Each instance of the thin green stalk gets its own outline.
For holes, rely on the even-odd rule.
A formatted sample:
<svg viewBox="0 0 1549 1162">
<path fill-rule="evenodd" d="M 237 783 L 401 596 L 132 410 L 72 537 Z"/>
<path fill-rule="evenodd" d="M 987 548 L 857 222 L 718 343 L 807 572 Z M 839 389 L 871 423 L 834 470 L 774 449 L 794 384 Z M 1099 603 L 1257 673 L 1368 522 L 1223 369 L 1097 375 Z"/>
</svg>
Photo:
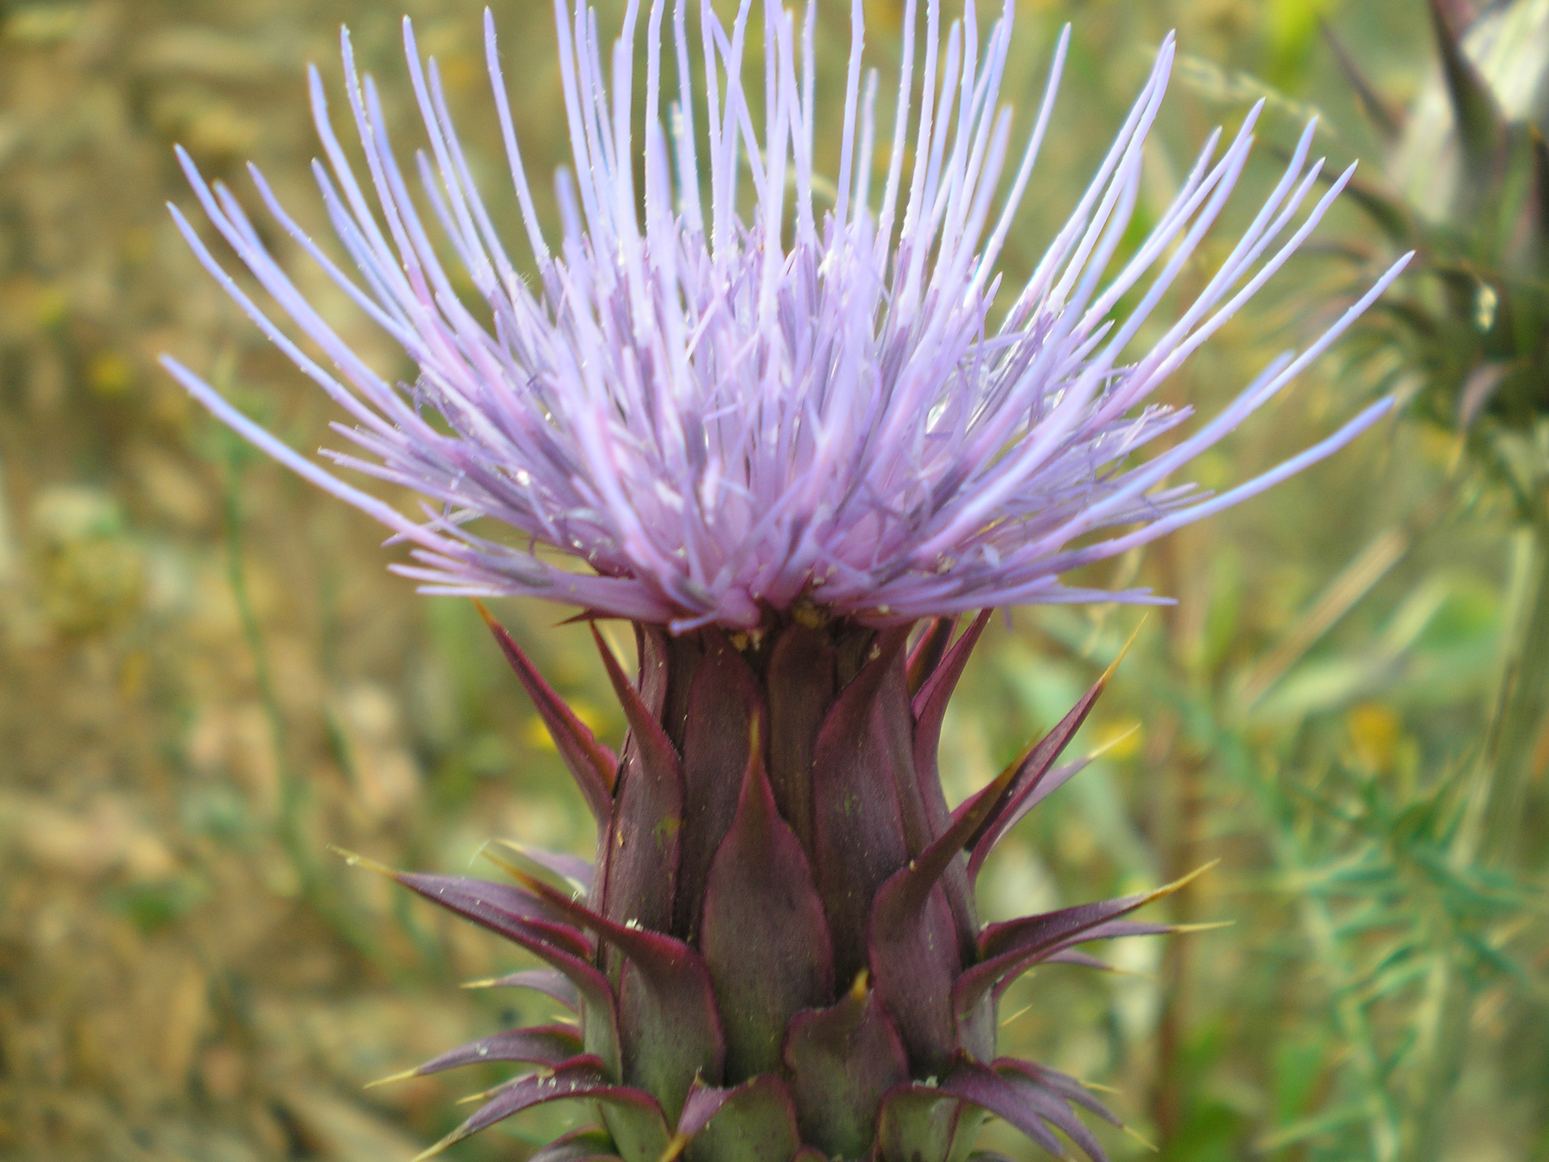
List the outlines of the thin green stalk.
<svg viewBox="0 0 1549 1162">
<path fill-rule="evenodd" d="M 1479 859 L 1492 866 L 1508 866 L 1516 854 L 1527 790 L 1533 779 L 1549 701 L 1549 513 L 1540 512 L 1523 533 L 1525 561 L 1523 597 L 1507 632 L 1516 644 L 1509 659 L 1492 734 L 1493 743 L 1482 762 L 1475 808 L 1479 827 L 1474 837 Z"/>
<path fill-rule="evenodd" d="M 299 895 L 335 928 L 352 948 L 369 959 L 378 960 L 379 946 L 369 929 L 332 898 L 318 853 L 307 834 L 306 823 L 311 788 L 291 760 L 285 720 L 273 678 L 266 641 L 248 588 L 244 563 L 243 516 L 241 498 L 242 451 L 231 445 L 225 458 L 227 485 L 223 499 L 227 574 L 243 635 L 254 669 L 255 680 L 277 766 L 280 790 L 277 836 L 296 874 Z"/>
<path fill-rule="evenodd" d="M 1348 1047 L 1350 1060 L 1360 1076 L 1368 1113 L 1366 1120 L 1371 1162 L 1401 1162 L 1398 1118 L 1381 1054 L 1360 991 L 1345 986 L 1356 974 L 1345 957 L 1334 918 L 1323 895 L 1315 891 L 1303 890 L 1296 892 L 1299 911 L 1314 954 L 1313 959 L 1334 977 L 1333 1012 L 1342 1042 Z M 1270 827 L 1277 861 L 1297 882 L 1313 872 L 1290 828 Z"/>
<path fill-rule="evenodd" d="M 1426 1162 L 1435 1158 L 1445 1131 L 1448 1101 L 1461 1072 L 1474 1006 L 1474 992 L 1455 957 L 1439 951 L 1438 962 L 1431 973 L 1427 1002 L 1421 1010 L 1419 1055 L 1405 1125 L 1404 1143 L 1398 1162 Z"/>
<path fill-rule="evenodd" d="M 1509 653 L 1496 712 L 1476 775 L 1475 802 L 1455 850 L 1457 863 L 1499 868 L 1512 865 L 1520 839 L 1522 815 L 1549 704 L 1549 519 L 1542 512 L 1522 533 L 1522 584 L 1507 628 Z M 1422 1054 L 1401 1162 L 1423 1162 L 1432 1157 L 1445 1126 L 1446 1109 L 1467 1053 L 1475 992 L 1454 957 L 1444 955 L 1436 968 L 1420 1028 Z"/>
<path fill-rule="evenodd" d="M 308 788 L 290 760 L 286 726 L 273 680 L 266 642 L 248 590 L 244 561 L 241 495 L 241 452 L 226 456 L 227 484 L 223 499 L 227 577 L 253 667 L 256 684 L 278 770 L 280 788 L 278 834 L 297 873 L 303 896 L 309 896 L 318 876 L 317 860 L 304 842 L 304 814 L 309 797 Z"/>
</svg>

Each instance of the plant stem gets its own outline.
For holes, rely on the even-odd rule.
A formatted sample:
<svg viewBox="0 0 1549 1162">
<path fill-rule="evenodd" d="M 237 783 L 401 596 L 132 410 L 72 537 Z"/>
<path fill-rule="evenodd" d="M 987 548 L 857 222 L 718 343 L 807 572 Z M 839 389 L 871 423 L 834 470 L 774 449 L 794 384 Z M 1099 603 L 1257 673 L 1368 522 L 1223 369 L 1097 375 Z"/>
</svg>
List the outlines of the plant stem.
<svg viewBox="0 0 1549 1162">
<path fill-rule="evenodd" d="M 276 836 L 295 874 L 299 896 L 338 931 L 346 943 L 369 960 L 379 960 L 378 943 L 368 927 L 338 903 L 331 891 L 307 826 L 311 801 L 310 786 L 291 758 L 285 719 L 274 679 L 262 626 L 250 595 L 246 578 L 241 476 L 243 465 L 240 453 L 230 452 L 225 458 L 226 487 L 223 501 L 227 577 L 254 671 L 255 682 L 269 733 L 279 777 L 280 791 Z"/>
<path fill-rule="evenodd" d="M 1481 766 L 1474 807 L 1477 827 L 1469 837 L 1483 863 L 1493 866 L 1508 865 L 1516 853 L 1527 792 L 1538 767 L 1549 699 L 1549 513 L 1540 512 L 1523 533 L 1525 560 L 1523 593 L 1508 627 L 1509 655 L 1497 713 L 1491 733 L 1493 745 L 1488 747 Z"/>
<path fill-rule="evenodd" d="M 1507 655 L 1499 698 L 1475 778 L 1475 796 L 1452 856 L 1457 866 L 1507 867 L 1514 861 L 1528 789 L 1537 770 L 1549 698 L 1549 512 L 1538 511 L 1522 531 L 1520 581 L 1506 629 Z M 1455 957 L 1443 952 L 1432 975 L 1430 998 L 1420 1034 L 1423 1059 L 1418 1069 L 1401 1162 L 1421 1162 L 1435 1155 L 1444 1127 L 1448 1100 L 1461 1072 L 1468 1047 L 1475 992 Z"/>
<path fill-rule="evenodd" d="M 244 523 L 241 499 L 241 457 L 228 454 L 226 466 L 227 485 L 223 499 L 227 577 L 254 673 L 254 678 L 278 771 L 280 791 L 277 833 L 296 872 L 304 895 L 309 895 L 317 880 L 317 860 L 305 838 L 304 822 L 308 793 L 306 783 L 291 762 L 286 726 L 273 678 L 263 631 L 249 593 L 244 564 Z"/>
<path fill-rule="evenodd" d="M 1322 966 L 1332 981 L 1332 1012 L 1352 1065 L 1359 1074 L 1364 1092 L 1369 1156 L 1373 1162 L 1400 1162 L 1398 1126 L 1401 1122 L 1389 1089 L 1387 1073 L 1366 1008 L 1358 991 L 1347 986 L 1357 975 L 1346 957 L 1329 904 L 1319 891 L 1304 889 L 1297 892 L 1297 905 L 1314 954 L 1313 960 Z M 1315 867 L 1306 857 L 1292 827 L 1270 829 L 1278 864 L 1300 882 L 1315 872 Z"/>
</svg>

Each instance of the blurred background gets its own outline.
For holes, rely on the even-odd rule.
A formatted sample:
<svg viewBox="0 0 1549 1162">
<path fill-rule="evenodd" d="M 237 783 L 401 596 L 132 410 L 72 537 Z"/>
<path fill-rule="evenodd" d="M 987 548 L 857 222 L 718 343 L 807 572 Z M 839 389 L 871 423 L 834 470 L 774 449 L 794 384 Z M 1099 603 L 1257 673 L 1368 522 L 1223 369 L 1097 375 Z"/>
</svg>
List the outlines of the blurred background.
<svg viewBox="0 0 1549 1162">
<path fill-rule="evenodd" d="M 1211 408 L 1277 353 L 1315 333 L 1393 254 L 1419 245 L 1422 261 L 1382 311 L 1265 414 L 1196 466 L 1204 484 L 1227 484 L 1308 444 L 1377 393 L 1399 392 L 1401 412 L 1328 465 L 1092 578 L 1152 585 L 1180 601 L 1146 619 L 1132 608 L 1024 609 L 991 631 L 948 726 L 942 764 L 954 798 L 978 785 L 1058 719 L 1139 626 L 1138 639 L 1077 745 L 1102 757 L 1031 819 L 993 865 L 982 904 L 991 917 L 1149 887 L 1216 859 L 1221 863 L 1156 915 L 1232 926 L 1113 951 L 1120 974 L 1040 970 L 1008 996 L 1008 1039 L 1061 1069 L 1114 1090 L 1111 1102 L 1162 1158 L 1507 1162 L 1549 1158 L 1549 934 L 1545 913 L 1549 650 L 1544 234 L 1549 158 L 1529 125 L 1548 105 L 1549 4 L 1439 5 L 1459 42 L 1441 52 L 1426 0 L 1018 0 L 1019 38 L 1008 93 L 1028 125 L 1058 25 L 1073 21 L 1075 47 L 1051 137 L 1005 266 L 1024 273 L 1079 194 L 1167 28 L 1178 27 L 1184 56 L 1152 153 L 1139 226 L 1163 204 L 1207 133 L 1268 97 L 1260 148 L 1234 212 L 1243 224 L 1305 119 L 1316 113 L 1335 170 L 1360 155 L 1364 185 L 1266 295 L 1173 381 L 1166 398 Z M 500 1075 L 363 1086 L 511 1019 L 510 997 L 456 987 L 511 966 L 506 948 L 329 853 L 334 844 L 396 866 L 462 872 L 495 836 L 584 851 L 589 828 L 534 715 L 468 602 L 423 598 L 388 573 L 378 529 L 238 444 L 188 400 L 154 361 L 172 351 L 299 449 L 323 443 L 330 409 L 196 268 L 162 206 L 192 203 L 170 152 L 177 141 L 242 191 L 253 158 L 301 220 L 326 233 L 305 166 L 315 149 L 302 66 L 313 59 L 336 92 L 339 23 L 382 83 L 403 149 L 421 145 L 398 40 L 398 7 L 369 0 L 5 0 L 0 18 L 0 1157 L 24 1160 L 406 1160 L 461 1118 L 452 1101 Z M 510 224 L 474 0 L 399 0 L 442 65 L 488 200 Z M 524 150 L 535 174 L 565 157 L 548 4 L 496 0 Z M 623 733 L 585 630 L 558 625 L 565 611 L 507 601 L 496 611 L 601 732 Z M 454 1150 L 461 1159 L 521 1158 L 558 1115 L 535 1115 Z M 885 74 L 896 62 L 901 4 L 868 2 L 868 53 Z M 844 4 L 822 6 L 829 93 L 847 41 Z M 357 320 L 344 328 L 385 369 L 402 360 Z M 1112 1132 L 1115 1159 L 1150 1157 L 1146 1144 Z M 298 262 L 327 309 L 340 306 Z"/>
</svg>

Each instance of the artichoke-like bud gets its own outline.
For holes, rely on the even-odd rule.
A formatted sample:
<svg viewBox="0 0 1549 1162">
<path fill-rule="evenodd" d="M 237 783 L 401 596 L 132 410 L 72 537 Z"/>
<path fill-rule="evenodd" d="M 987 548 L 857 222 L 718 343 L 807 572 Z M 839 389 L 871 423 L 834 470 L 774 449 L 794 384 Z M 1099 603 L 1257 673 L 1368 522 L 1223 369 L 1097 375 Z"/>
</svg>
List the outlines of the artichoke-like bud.
<svg viewBox="0 0 1549 1162">
<path fill-rule="evenodd" d="M 1103 688 L 1101 679 L 1051 732 L 954 811 L 943 798 L 936 749 L 947 701 L 985 625 L 983 614 L 954 638 L 952 620 L 878 630 L 804 615 L 756 636 L 711 629 L 678 636 L 639 626 L 639 678 L 631 681 L 599 635 L 596 641 L 630 729 L 616 758 L 561 701 L 502 627 L 489 623 L 597 819 L 596 865 L 529 849 L 505 866 L 510 883 L 405 873 L 399 881 L 430 900 L 494 931 L 549 966 L 506 978 L 511 985 L 540 989 L 573 1009 L 576 1022 L 511 1029 L 431 1060 L 418 1073 L 498 1060 L 525 1065 L 436 1150 L 545 1101 L 590 1099 L 601 1123 L 549 1147 L 538 1158 L 613 1157 L 639 1162 L 682 1156 L 706 1162 L 838 1158 L 939 1162 L 967 1157 L 983 1114 L 996 1114 L 1049 1152 L 1063 1157 L 1062 1135 L 1096 1160 L 1104 1155 L 1076 1108 L 1115 1120 L 1078 1082 L 1051 1069 L 996 1055 L 996 1002 L 1008 986 L 1038 963 L 1095 963 L 1078 944 L 1169 929 L 1123 918 L 1174 887 L 986 925 L 978 923 L 972 888 L 987 855 L 1012 826 L 1082 765 L 1055 763 Z"/>
<path fill-rule="evenodd" d="M 1395 111 L 1362 76 L 1347 53 L 1341 55 L 1365 107 L 1391 147 L 1387 187 L 1362 186 L 1357 199 L 1389 236 L 1418 251 L 1426 279 L 1411 280 L 1412 295 L 1391 297 L 1372 321 L 1382 339 L 1397 334 L 1411 353 L 1404 363 L 1425 378 L 1417 399 L 1422 413 L 1442 424 L 1526 434 L 1549 417 L 1549 145 L 1549 0 L 1509 0 L 1479 14 L 1460 0 L 1428 0 L 1438 60 L 1435 78 L 1407 111 Z"/>
</svg>

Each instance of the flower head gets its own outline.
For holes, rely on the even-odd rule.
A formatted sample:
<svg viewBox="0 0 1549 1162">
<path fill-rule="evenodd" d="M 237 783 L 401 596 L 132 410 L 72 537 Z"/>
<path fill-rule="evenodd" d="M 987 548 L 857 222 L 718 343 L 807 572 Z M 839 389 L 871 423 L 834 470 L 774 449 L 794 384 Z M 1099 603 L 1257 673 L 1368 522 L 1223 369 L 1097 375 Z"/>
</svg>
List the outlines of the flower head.
<svg viewBox="0 0 1549 1162">
<path fill-rule="evenodd" d="M 1007 287 L 996 268 L 1050 125 L 1066 44 L 1062 36 L 1032 133 L 1018 146 L 998 97 L 1011 38 L 1012 2 L 981 45 L 972 4 L 941 38 L 939 3 L 928 0 L 921 38 L 912 0 L 903 22 L 902 69 L 891 119 L 878 119 L 876 74 L 862 70 L 861 0 L 854 0 L 851 48 L 833 185 L 813 170 L 821 105 L 814 80 L 815 4 L 801 23 L 774 3 L 763 6 L 763 78 L 755 89 L 744 75 L 754 4 L 744 0 L 729 26 L 702 0 L 696 54 L 683 1 L 649 7 L 643 109 L 634 103 L 638 1 L 607 53 L 590 6 L 555 0 L 573 168 L 557 178 L 564 231 L 552 240 L 538 220 L 488 12 L 487 67 L 533 265 L 520 268 L 492 223 L 452 125 L 435 61 L 423 62 L 405 21 L 410 73 L 430 143 L 408 175 L 395 155 L 372 81 L 357 74 L 347 34 L 343 45 L 350 108 L 370 178 L 359 181 L 334 133 L 315 70 L 312 101 L 327 160 L 315 174 L 347 264 L 310 241 L 253 170 L 265 211 L 419 367 L 415 382 L 394 382 L 366 364 L 306 300 L 231 193 L 182 160 L 208 218 L 323 361 L 312 358 L 229 277 L 181 214 L 173 213 L 202 261 L 283 349 L 350 414 L 349 451 L 324 453 L 333 465 L 413 488 L 432 504 L 422 518 L 403 514 L 273 440 L 177 362 L 168 366 L 211 411 L 297 471 L 376 517 L 414 545 L 415 564 L 398 567 L 436 592 L 545 595 L 605 614 L 664 623 L 748 627 L 803 602 L 874 625 L 1001 605 L 1094 597 L 1060 585 L 1062 572 L 1125 550 L 1257 492 L 1344 444 L 1377 418 L 1379 404 L 1296 458 L 1217 497 L 1164 481 L 1262 405 L 1332 342 L 1397 272 L 1395 268 L 1308 348 L 1275 361 L 1220 413 L 1147 459 L 1142 455 L 1190 417 L 1190 409 L 1154 402 L 1166 380 L 1284 265 L 1318 223 L 1349 175 L 1322 186 L 1308 127 L 1278 183 L 1217 268 L 1155 339 L 1138 339 L 1219 217 L 1247 160 L 1256 108 L 1223 150 L 1216 133 L 1132 257 L 1116 260 L 1138 198 L 1143 146 L 1161 103 L 1175 49 L 1170 39 L 1086 191 L 1026 282 Z M 667 93 L 665 42 L 675 60 L 676 91 Z"/>
<path fill-rule="evenodd" d="M 1073 1078 L 996 1053 L 996 1010 L 1004 990 L 1042 963 L 1094 964 L 1082 944 L 1168 930 L 1127 917 L 1166 890 L 981 925 L 973 882 L 1003 836 L 1083 765 L 1056 761 L 1099 695 L 1101 681 L 1040 741 L 954 810 L 942 790 L 935 753 L 947 704 L 989 615 L 958 630 L 955 613 L 1013 603 L 1084 598 L 1060 577 L 1259 491 L 1342 445 L 1375 420 L 1382 403 L 1288 462 L 1213 498 L 1167 479 L 1261 405 L 1325 348 L 1396 274 L 1396 267 L 1306 350 L 1280 357 L 1207 423 L 1153 401 L 1168 377 L 1286 263 L 1349 177 L 1320 188 L 1308 127 L 1269 198 L 1165 329 L 1152 319 L 1217 221 L 1247 158 L 1254 114 L 1224 149 L 1214 137 L 1132 257 L 1119 261 L 1173 52 L 1171 40 L 1072 216 L 1021 288 L 1003 288 L 996 268 L 1052 118 L 1063 38 L 1031 136 L 1017 149 L 998 95 L 1010 45 L 1012 1 L 981 47 L 973 6 L 942 36 L 938 1 L 906 4 L 898 100 L 885 121 L 861 61 L 861 0 L 856 0 L 835 182 L 816 177 L 815 8 L 801 22 L 767 2 L 759 39 L 748 0 L 728 25 L 702 0 L 693 54 L 685 3 L 631 4 L 607 65 L 591 7 L 555 0 L 574 169 L 558 180 L 564 234 L 551 242 L 535 210 L 491 27 L 488 65 L 531 264 L 517 265 L 475 190 L 437 74 L 404 33 L 430 146 L 407 176 L 390 148 L 378 96 L 344 45 L 349 101 L 371 179 L 362 186 L 331 126 L 316 73 L 313 98 L 326 158 L 315 173 L 346 262 L 311 241 L 255 171 L 258 194 L 271 217 L 418 366 L 413 383 L 381 376 L 313 308 L 232 194 L 184 163 L 206 214 L 307 345 L 277 324 L 177 216 L 198 256 L 277 344 L 351 416 L 335 428 L 354 446 L 325 468 L 278 442 L 176 362 L 170 368 L 219 417 L 296 471 L 375 516 L 415 547 L 406 572 L 439 592 L 538 594 L 636 622 L 639 674 L 633 684 L 597 635 L 630 734 L 616 753 L 593 736 L 498 625 L 495 632 L 597 821 L 597 863 L 525 851 L 509 882 L 402 874 L 406 886 L 501 935 L 546 965 L 495 982 L 549 994 L 575 1019 L 496 1033 L 427 1062 L 418 1073 L 495 1060 L 519 1067 L 442 1145 L 549 1101 L 582 1100 L 598 1120 L 534 1156 L 707 1161 L 833 1157 L 940 1162 L 965 1156 L 982 1115 L 992 1113 L 1053 1154 L 1062 1135 L 1093 1160 L 1104 1154 L 1076 1109 L 1111 1117 Z M 336 471 L 354 470 L 417 490 L 428 503 L 416 519 L 345 482 Z M 752 39 L 763 45 L 762 91 L 744 88 L 743 54 Z M 644 108 L 635 107 L 635 43 L 645 15 Z M 664 54 L 674 58 L 677 99 L 665 110 Z"/>
</svg>

